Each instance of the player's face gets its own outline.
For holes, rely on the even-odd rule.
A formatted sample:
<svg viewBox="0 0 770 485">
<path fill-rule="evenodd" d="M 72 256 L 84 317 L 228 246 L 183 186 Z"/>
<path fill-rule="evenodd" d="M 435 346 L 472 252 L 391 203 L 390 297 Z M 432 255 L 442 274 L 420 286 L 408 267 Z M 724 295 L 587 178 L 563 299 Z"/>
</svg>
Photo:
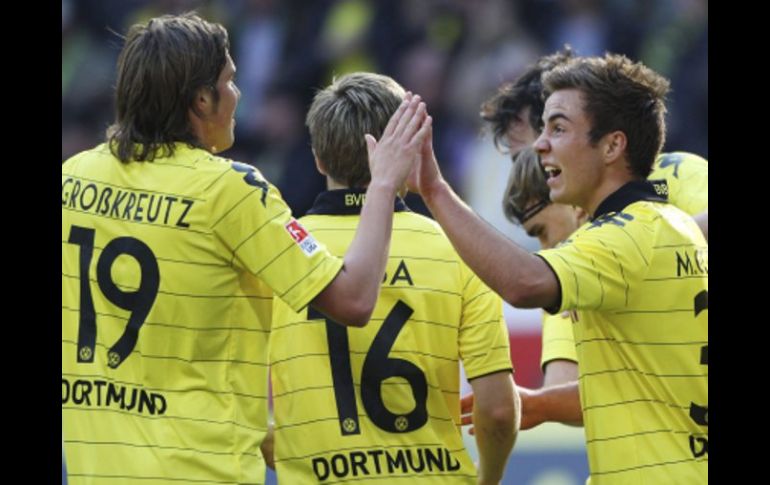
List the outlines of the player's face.
<svg viewBox="0 0 770 485">
<path fill-rule="evenodd" d="M 592 146 L 589 140 L 590 122 L 584 111 L 583 93 L 575 89 L 555 91 L 546 101 L 543 117 L 545 127 L 533 146 L 541 158 L 541 162 L 547 173 L 547 183 L 550 189 L 550 199 L 554 202 L 579 206 L 591 211 L 599 204 L 597 189 L 602 181 L 603 165 L 599 146 Z"/>
<path fill-rule="evenodd" d="M 206 146 L 211 147 L 212 153 L 218 153 L 231 147 L 234 142 L 234 132 L 235 122 L 234 115 L 240 96 L 240 91 L 235 84 L 234 79 L 236 69 L 233 61 L 229 53 L 227 53 L 225 66 L 221 72 L 216 85 L 216 89 L 219 95 L 219 101 L 213 105 L 213 112 L 209 114 L 206 121 L 208 138 L 205 142 Z"/>
<path fill-rule="evenodd" d="M 551 248 L 563 241 L 578 228 L 581 223 L 581 210 L 568 205 L 551 203 L 535 215 L 523 223 L 522 226 L 529 236 L 536 237 L 539 241 L 542 248 Z"/>
<path fill-rule="evenodd" d="M 519 114 L 519 118 L 509 123 L 506 133 L 506 139 L 508 151 L 513 155 L 526 148 L 532 145 L 538 137 L 539 133 L 533 129 L 529 122 L 530 111 L 531 107 L 525 107 Z"/>
</svg>

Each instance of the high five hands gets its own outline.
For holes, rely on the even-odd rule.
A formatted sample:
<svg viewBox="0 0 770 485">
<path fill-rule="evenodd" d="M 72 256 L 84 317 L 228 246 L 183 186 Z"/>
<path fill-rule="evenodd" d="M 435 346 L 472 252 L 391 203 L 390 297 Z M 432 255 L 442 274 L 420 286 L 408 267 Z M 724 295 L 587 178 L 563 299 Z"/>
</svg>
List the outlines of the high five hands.
<svg viewBox="0 0 770 485">
<path fill-rule="evenodd" d="M 402 188 L 407 177 L 418 164 L 426 143 L 430 138 L 432 119 L 427 113 L 425 103 L 421 101 L 420 96 L 408 92 L 400 106 L 390 119 L 379 141 L 370 134 L 365 134 L 372 183 L 382 183 L 394 187 L 397 191 Z"/>
</svg>

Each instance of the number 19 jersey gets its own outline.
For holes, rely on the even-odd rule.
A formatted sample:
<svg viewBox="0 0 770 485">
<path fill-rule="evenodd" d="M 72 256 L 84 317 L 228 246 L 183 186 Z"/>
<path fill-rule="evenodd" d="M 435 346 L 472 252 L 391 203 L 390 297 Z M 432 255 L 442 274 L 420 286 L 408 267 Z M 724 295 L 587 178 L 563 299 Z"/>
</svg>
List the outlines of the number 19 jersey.
<svg viewBox="0 0 770 485">
<path fill-rule="evenodd" d="M 292 218 L 289 208 L 255 168 L 179 144 L 174 155 L 149 162 L 119 163 L 105 144 L 71 158 L 62 165 L 62 421 L 70 485 L 95 484 L 263 483 L 264 463 L 259 448 L 267 426 L 267 348 L 274 293 L 299 311 L 334 278 L 342 264 Z"/>
<path fill-rule="evenodd" d="M 312 311 L 295 312 L 276 299 L 270 347 L 271 376 L 274 403 L 276 472 L 280 484 L 359 483 L 376 484 L 409 483 L 438 484 L 475 484 L 476 470 L 464 447 L 459 424 L 459 368 L 461 359 L 469 379 L 511 369 L 508 335 L 502 314 L 502 301 L 465 266 L 438 225 L 429 219 L 408 211 L 400 200 L 396 202 L 390 253 L 378 301 L 369 324 L 363 328 L 346 328 Z M 321 194 L 302 223 L 326 243 L 333 254 L 343 255 L 356 231 L 364 193 L 356 190 L 335 190 Z"/>
</svg>

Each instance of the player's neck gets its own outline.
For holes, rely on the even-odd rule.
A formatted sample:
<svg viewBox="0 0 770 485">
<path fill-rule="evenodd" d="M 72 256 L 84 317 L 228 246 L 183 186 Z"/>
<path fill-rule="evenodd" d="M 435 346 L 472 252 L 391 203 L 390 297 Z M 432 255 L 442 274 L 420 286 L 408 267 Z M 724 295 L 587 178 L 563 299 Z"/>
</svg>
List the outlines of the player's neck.
<svg viewBox="0 0 770 485">
<path fill-rule="evenodd" d="M 630 171 L 626 168 L 625 164 L 615 164 L 607 169 L 603 174 L 597 186 L 588 199 L 577 205 L 584 209 L 592 217 L 596 217 L 595 211 L 604 200 L 634 178 Z"/>
<path fill-rule="evenodd" d="M 335 180 L 331 177 L 327 175 L 326 177 L 327 183 L 327 190 L 333 190 L 346 189 L 350 188 L 350 187 Z"/>
</svg>

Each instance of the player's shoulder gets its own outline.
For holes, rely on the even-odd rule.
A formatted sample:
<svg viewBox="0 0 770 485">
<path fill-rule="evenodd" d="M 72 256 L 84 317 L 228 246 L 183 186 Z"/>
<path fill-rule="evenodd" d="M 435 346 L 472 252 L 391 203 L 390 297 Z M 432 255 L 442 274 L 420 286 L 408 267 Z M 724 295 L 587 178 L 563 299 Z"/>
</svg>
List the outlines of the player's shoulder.
<svg viewBox="0 0 770 485">
<path fill-rule="evenodd" d="M 94 147 L 75 154 L 70 157 L 62 163 L 62 175 L 71 174 L 80 166 L 84 164 L 93 163 L 94 161 L 108 157 L 114 158 L 105 142 Z"/>
<path fill-rule="evenodd" d="M 627 232 L 634 241 L 635 245 L 642 247 L 646 245 L 658 246 L 663 241 L 697 238 L 703 236 L 691 216 L 681 208 L 671 203 L 648 201 L 638 201 L 628 207 L 629 213 L 634 216 L 634 223 L 628 225 Z"/>
<path fill-rule="evenodd" d="M 605 247 L 624 247 L 631 239 L 638 240 L 654 235 L 654 226 L 661 216 L 660 211 L 670 204 L 641 200 L 629 204 L 619 211 L 614 211 L 602 214 L 586 222 L 565 241 L 560 245 L 568 245 L 574 242 L 581 244 L 595 244 Z"/>
<path fill-rule="evenodd" d="M 424 258 L 456 263 L 456 268 L 465 267 L 464 263 L 444 231 L 435 220 L 415 212 L 406 211 L 397 213 L 394 218 L 392 241 L 393 251 L 400 251 Z"/>
<path fill-rule="evenodd" d="M 401 237 L 410 237 L 416 244 L 418 240 L 427 248 L 432 251 L 450 252 L 455 253 L 454 249 L 444 231 L 438 223 L 434 220 L 421 214 L 409 211 L 405 211 L 396 213 L 394 220 L 394 235 L 397 234 Z"/>
<path fill-rule="evenodd" d="M 649 178 L 665 178 L 664 173 L 669 172 L 673 172 L 678 176 L 680 171 L 694 171 L 698 172 L 703 171 L 708 172 L 708 161 L 704 158 L 696 154 L 688 152 L 675 151 L 675 152 L 660 153 L 656 158 L 653 167 L 652 173 Z"/>
<path fill-rule="evenodd" d="M 410 211 L 405 211 L 397 213 L 399 226 L 405 229 L 419 230 L 429 234 L 445 238 L 447 237 L 440 225 L 434 220 L 428 217 L 418 213 Z"/>
<path fill-rule="evenodd" d="M 185 149 L 183 150 L 178 150 L 177 159 L 180 163 L 192 165 L 201 175 L 226 176 L 232 169 L 233 163 L 238 163 L 228 158 L 216 155 L 201 149 Z"/>
<path fill-rule="evenodd" d="M 270 188 L 270 184 L 258 168 L 251 164 L 212 154 L 206 152 L 206 157 L 196 163 L 196 169 L 202 176 L 211 180 L 210 190 L 228 195 L 238 196 L 243 190 L 248 192 L 257 189 L 267 192 Z"/>
</svg>

